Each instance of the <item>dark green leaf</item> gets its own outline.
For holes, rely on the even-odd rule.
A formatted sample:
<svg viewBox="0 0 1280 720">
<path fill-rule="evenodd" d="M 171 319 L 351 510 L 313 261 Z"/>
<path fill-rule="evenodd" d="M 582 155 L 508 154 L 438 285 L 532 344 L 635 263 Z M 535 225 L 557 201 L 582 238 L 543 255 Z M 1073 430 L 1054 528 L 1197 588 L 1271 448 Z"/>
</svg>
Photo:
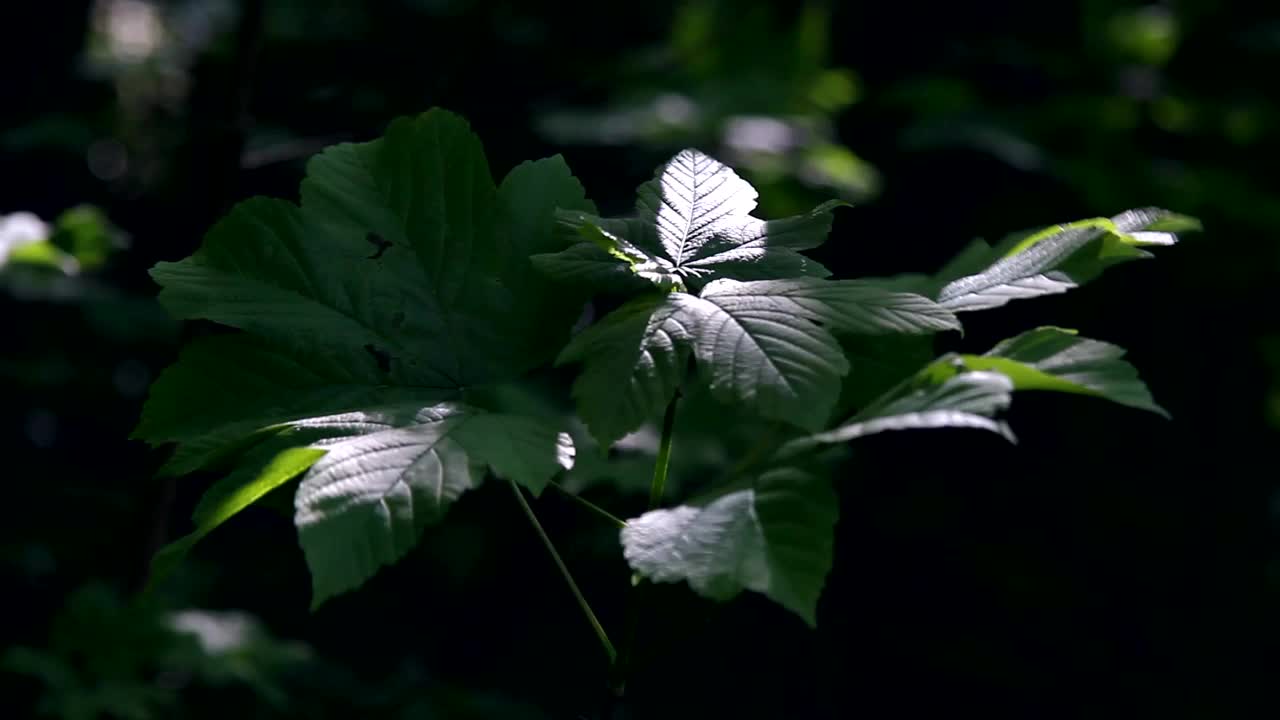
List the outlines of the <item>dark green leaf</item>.
<svg viewBox="0 0 1280 720">
<path fill-rule="evenodd" d="M 241 204 L 211 230 L 199 252 L 184 261 L 158 264 L 152 274 L 162 286 L 161 301 L 178 317 L 208 319 L 265 337 L 291 354 L 354 367 L 368 366 L 371 354 L 381 357 L 388 384 L 449 388 L 515 376 L 549 358 L 564 340 L 581 304 L 552 289 L 530 267 L 528 255 L 555 248 L 551 216 L 554 206 L 590 209 L 579 186 L 559 158 L 524 164 L 511 172 L 500 187 L 494 187 L 480 144 L 461 118 L 434 110 L 418 118 L 395 121 L 384 138 L 369 143 L 336 145 L 310 162 L 300 207 L 280 200 L 254 199 Z"/>
<path fill-rule="evenodd" d="M 865 436 L 892 430 L 958 427 L 982 429 L 995 432 L 1013 441 L 1013 437 L 1006 424 L 991 418 L 1009 405 L 1014 384 L 1007 376 L 996 372 L 962 372 L 933 384 L 891 392 L 851 419 L 831 430 L 790 442 L 779 451 L 778 457 L 785 458 L 820 444 L 843 443 Z"/>
<path fill-rule="evenodd" d="M 1120 347 L 1101 341 L 1080 337 L 1072 330 L 1053 327 L 1041 327 L 1004 341 L 982 356 L 966 355 L 959 356 L 967 367 L 979 370 L 993 370 L 1008 375 L 1017 390 L 1045 390 L 1097 396 L 1124 405 L 1156 413 L 1168 418 L 1168 413 L 1156 403 L 1134 367 L 1123 359 L 1126 351 Z"/>
<path fill-rule="evenodd" d="M 186 261 L 159 264 L 153 271 L 165 306 L 178 317 L 212 320 L 247 332 L 194 342 L 154 385 L 136 435 L 153 443 L 179 443 L 167 472 L 179 473 L 225 461 L 282 427 L 325 431 L 328 456 L 308 473 L 299 490 L 296 522 L 315 577 L 316 603 L 361 581 L 408 550 L 425 523 L 436 519 L 459 493 L 479 481 L 484 466 L 537 492 L 569 454 L 558 433 L 541 421 L 481 413 L 439 403 L 479 384 L 506 381 L 546 362 L 564 344 L 586 294 L 554 287 L 533 269 L 528 256 L 564 247 L 555 233 L 554 209 L 594 210 L 560 157 L 520 165 L 495 187 L 479 142 L 462 119 L 441 110 L 394 122 L 384 137 L 369 143 L 336 145 L 310 161 L 300 204 L 258 198 L 240 204 L 208 233 L 201 248 Z"/>
<path fill-rule="evenodd" d="M 585 367 L 574 383 L 573 392 L 581 416 L 599 443 L 605 448 L 662 410 L 674 394 L 686 370 L 694 319 L 688 316 L 672 293 L 638 298 L 627 303 L 575 337 L 559 356 L 558 363 L 581 361 Z"/>
</svg>

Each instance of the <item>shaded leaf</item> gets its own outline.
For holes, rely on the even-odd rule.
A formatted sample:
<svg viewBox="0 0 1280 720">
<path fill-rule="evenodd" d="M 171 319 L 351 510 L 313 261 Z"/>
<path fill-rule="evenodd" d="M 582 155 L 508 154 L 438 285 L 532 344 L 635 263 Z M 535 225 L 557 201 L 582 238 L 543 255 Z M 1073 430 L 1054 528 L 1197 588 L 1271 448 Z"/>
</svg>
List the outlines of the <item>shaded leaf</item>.
<svg viewBox="0 0 1280 720">
<path fill-rule="evenodd" d="M 227 463 L 281 427 L 336 436 L 317 443 L 330 452 L 302 479 L 295 521 L 315 580 L 315 604 L 366 579 L 378 567 L 400 557 L 458 494 L 477 483 L 485 466 L 536 491 L 572 454 L 566 439 L 544 422 L 440 404 L 477 385 L 507 381 L 545 363 L 565 342 L 586 294 L 552 286 L 551 280 L 534 271 L 528 256 L 564 247 L 555 232 L 554 209 L 594 210 L 560 157 L 521 164 L 495 186 L 478 140 L 462 118 L 438 110 L 393 122 L 380 140 L 333 146 L 310 161 L 299 204 L 259 198 L 239 204 L 209 232 L 198 252 L 183 261 L 155 266 L 163 305 L 177 317 L 211 320 L 246 332 L 197 341 L 155 382 L 135 435 L 154 444 L 179 444 L 165 471 L 175 473 Z"/>
<path fill-rule="evenodd" d="M 1006 424 L 991 418 L 1010 404 L 1014 383 L 1000 372 L 960 372 L 938 382 L 891 392 L 851 419 L 831 430 L 790 442 L 779 451 L 778 456 L 784 458 L 821 444 L 841 443 L 877 433 L 894 430 L 957 427 L 982 429 L 997 433 L 1011 441 L 1015 439 Z M 921 373 L 922 380 L 928 378 L 928 371 Z"/>
<path fill-rule="evenodd" d="M 407 386 L 454 387 L 515 376 L 549 358 L 564 340 L 579 308 L 530 269 L 528 255 L 555 247 L 551 214 L 555 206 L 589 208 L 581 188 L 558 157 L 514 168 L 500 187 L 494 187 L 479 141 L 459 117 L 435 110 L 418 118 L 397 120 L 379 141 L 334 146 L 310 161 L 299 207 L 285 201 L 257 198 L 240 204 L 210 231 L 199 251 L 179 263 L 159 263 L 152 273 L 162 287 L 161 302 L 178 317 L 208 319 L 265 337 L 293 354 L 356 366 L 368 365 L 371 347 L 387 354 L 387 381 Z M 390 244 L 375 259 L 370 250 L 379 242 Z"/>
<path fill-rule="evenodd" d="M 694 319 L 686 313 L 673 294 L 640 297 L 625 304 L 575 337 L 562 352 L 556 363 L 582 361 L 584 367 L 575 382 L 572 391 L 581 416 L 599 443 L 605 448 L 662 410 L 674 394 L 686 370 Z"/>
<path fill-rule="evenodd" d="M 1124 405 L 1153 412 L 1168 418 L 1168 413 L 1156 403 L 1134 367 L 1123 358 L 1127 351 L 1115 345 L 1078 336 L 1075 331 L 1056 327 L 1041 327 L 1001 342 L 982 356 L 966 355 L 959 356 L 967 367 L 978 370 L 993 370 L 1008 375 L 1017 390 L 1046 390 L 1096 396 Z"/>
</svg>

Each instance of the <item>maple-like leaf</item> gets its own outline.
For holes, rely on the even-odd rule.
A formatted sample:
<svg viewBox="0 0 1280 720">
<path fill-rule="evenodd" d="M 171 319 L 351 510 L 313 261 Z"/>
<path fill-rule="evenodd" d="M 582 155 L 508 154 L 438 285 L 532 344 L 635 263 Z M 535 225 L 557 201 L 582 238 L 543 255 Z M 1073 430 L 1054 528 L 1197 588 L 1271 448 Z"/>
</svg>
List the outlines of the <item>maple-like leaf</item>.
<svg viewBox="0 0 1280 720">
<path fill-rule="evenodd" d="M 830 230 L 833 209 L 845 203 L 838 201 L 824 203 L 808 213 L 768 222 L 750 215 L 756 205 L 757 191 L 730 168 L 694 149 L 686 149 L 661 166 L 653 179 L 640 185 L 635 216 L 605 219 L 577 210 L 562 210 L 557 214 L 561 223 L 579 234 L 585 242 L 557 253 L 534 256 L 534 264 L 553 277 L 572 277 L 602 286 L 615 283 L 629 272 L 663 288 L 695 289 L 715 279 L 758 280 L 803 277 L 827 277 L 830 273 L 824 266 L 798 252 L 820 246 Z"/>
<path fill-rule="evenodd" d="M 302 474 L 295 521 L 313 578 L 316 602 L 356 586 L 407 551 L 458 495 L 482 480 L 486 468 L 536 491 L 569 460 L 561 435 L 542 421 L 447 402 L 479 386 L 510 380 L 547 361 L 563 346 L 584 297 L 534 272 L 527 257 L 564 246 L 555 235 L 555 208 L 593 209 L 561 157 L 523 163 L 495 184 L 479 141 L 462 118 L 440 110 L 393 122 L 385 136 L 368 143 L 334 145 L 310 161 L 299 204 L 260 197 L 241 203 L 209 231 L 199 251 L 182 261 L 158 264 L 151 274 L 161 286 L 160 302 L 176 317 L 211 321 L 240 330 L 194 341 L 154 384 L 135 435 L 154 444 L 178 444 L 166 472 L 180 474 L 202 468 L 232 469 L 228 479 L 215 486 L 216 510 L 196 519 L 196 539 L 282 482 Z M 324 455 L 291 450 L 323 448 Z"/>
</svg>

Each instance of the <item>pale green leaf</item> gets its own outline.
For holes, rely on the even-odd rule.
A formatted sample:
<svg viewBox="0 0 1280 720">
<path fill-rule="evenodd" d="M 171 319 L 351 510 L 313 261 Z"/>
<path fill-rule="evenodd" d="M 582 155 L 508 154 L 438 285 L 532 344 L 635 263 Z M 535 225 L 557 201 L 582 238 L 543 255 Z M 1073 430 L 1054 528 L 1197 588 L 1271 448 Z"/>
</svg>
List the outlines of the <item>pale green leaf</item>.
<svg viewBox="0 0 1280 720">
<path fill-rule="evenodd" d="M 942 287 L 937 296 L 942 305 L 957 312 L 995 308 L 1013 300 L 1064 292 L 1094 278 L 1110 265 L 1151 256 L 1143 247 L 1173 244 L 1176 240 L 1175 232 L 1199 228 L 1193 219 L 1156 209 L 1129 210 L 1113 218 L 1096 218 L 1055 226 L 1011 240 L 1009 248 L 984 271 L 954 280 Z"/>
<path fill-rule="evenodd" d="M 815 626 L 817 604 L 832 562 L 833 532 L 838 515 L 838 502 L 828 480 L 795 468 L 778 468 L 762 474 L 747 488 L 732 491 L 700 504 L 655 510 L 631 520 L 621 532 L 624 555 L 633 569 L 653 582 L 687 582 L 699 594 L 718 601 L 729 600 L 744 589 L 760 592 Z"/>
<path fill-rule="evenodd" d="M 266 442 L 246 454 L 236 469 L 216 482 L 205 494 L 193 513 L 195 528 L 192 532 L 160 549 L 152 559 L 149 584 L 154 585 L 165 578 L 185 557 L 192 547 L 209 533 L 274 489 L 302 474 L 325 453 L 320 448 L 289 446 L 296 441 L 278 438 Z"/>
</svg>

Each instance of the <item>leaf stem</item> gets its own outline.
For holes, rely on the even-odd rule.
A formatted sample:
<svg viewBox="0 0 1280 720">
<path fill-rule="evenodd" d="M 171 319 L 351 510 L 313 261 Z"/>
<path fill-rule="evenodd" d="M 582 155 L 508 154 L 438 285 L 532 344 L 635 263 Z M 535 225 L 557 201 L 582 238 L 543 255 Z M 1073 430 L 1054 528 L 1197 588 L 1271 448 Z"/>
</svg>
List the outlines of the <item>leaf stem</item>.
<svg viewBox="0 0 1280 720">
<path fill-rule="evenodd" d="M 625 691 L 625 686 L 640 621 L 640 616 L 644 601 L 646 581 L 634 574 L 626 598 L 624 639 L 620 654 L 612 667 L 612 683 L 615 697 L 621 698 Z M 650 511 L 657 509 L 661 503 L 667 478 L 672 449 L 676 411 L 680 394 L 678 390 L 668 404 L 664 416 L 661 436 L 651 484 L 648 507 Z"/>
<path fill-rule="evenodd" d="M 674 424 L 679 393 L 668 403 L 664 416 L 662 431 L 653 477 L 651 483 L 648 510 L 652 511 L 658 508 L 661 502 L 668 474 L 668 470 L 672 447 Z"/>
<path fill-rule="evenodd" d="M 553 480 L 549 484 L 560 493 L 587 509 L 603 518 L 620 529 L 626 526 L 626 522 L 595 504 L 577 494 L 573 493 L 557 482 Z"/>
<path fill-rule="evenodd" d="M 571 574 L 568 568 L 534 513 L 519 486 L 513 481 L 508 481 L 517 500 L 528 519 L 557 566 L 561 574 L 598 638 L 609 660 L 611 666 L 616 663 L 617 653 L 607 634 Z"/>
</svg>

